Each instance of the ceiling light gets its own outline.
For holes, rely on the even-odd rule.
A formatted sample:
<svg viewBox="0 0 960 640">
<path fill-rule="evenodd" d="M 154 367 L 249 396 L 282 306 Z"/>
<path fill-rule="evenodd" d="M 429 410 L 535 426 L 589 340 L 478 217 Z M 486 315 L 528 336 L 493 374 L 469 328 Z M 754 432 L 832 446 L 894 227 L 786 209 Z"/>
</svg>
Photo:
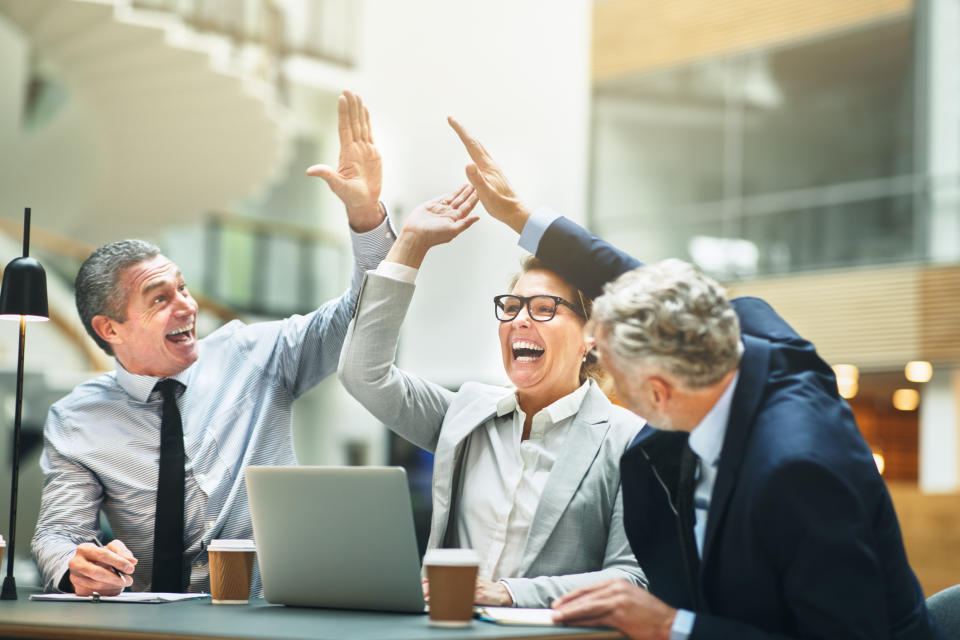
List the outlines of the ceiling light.
<svg viewBox="0 0 960 640">
<path fill-rule="evenodd" d="M 832 367 L 836 377 L 839 393 L 843 398 L 848 399 L 855 397 L 858 391 L 859 370 L 855 365 L 849 364 L 837 364 Z"/>
<path fill-rule="evenodd" d="M 879 474 L 882 475 L 884 471 L 885 466 L 885 462 L 884 457 L 882 454 L 874 452 L 873 457 Z"/>
<path fill-rule="evenodd" d="M 893 406 L 897 409 L 903 411 L 912 411 L 916 409 L 919 403 L 919 394 L 917 390 L 904 388 L 895 390 L 893 397 Z"/>
<path fill-rule="evenodd" d="M 924 361 L 912 361 L 907 363 L 905 370 L 905 375 L 906 379 L 912 382 L 925 383 L 931 379 L 933 370 L 930 362 Z"/>
</svg>

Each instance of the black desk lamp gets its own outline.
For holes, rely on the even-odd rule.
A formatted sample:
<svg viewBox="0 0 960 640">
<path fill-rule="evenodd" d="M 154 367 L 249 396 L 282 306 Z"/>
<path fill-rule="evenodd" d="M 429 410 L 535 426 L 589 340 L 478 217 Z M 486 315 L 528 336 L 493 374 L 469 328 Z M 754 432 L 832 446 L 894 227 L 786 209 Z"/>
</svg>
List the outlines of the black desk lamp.
<svg viewBox="0 0 960 640">
<path fill-rule="evenodd" d="M 29 257 L 30 208 L 26 208 L 24 214 L 23 257 L 15 258 L 4 268 L 0 301 L 0 319 L 19 320 L 20 325 L 14 432 L 14 449 L 10 507 L 10 520 L 7 571 L 0 595 L 1 600 L 17 600 L 16 585 L 13 572 L 19 468 L 21 454 L 21 421 L 25 328 L 26 321 L 48 321 L 48 310 L 45 271 L 37 260 Z"/>
</svg>

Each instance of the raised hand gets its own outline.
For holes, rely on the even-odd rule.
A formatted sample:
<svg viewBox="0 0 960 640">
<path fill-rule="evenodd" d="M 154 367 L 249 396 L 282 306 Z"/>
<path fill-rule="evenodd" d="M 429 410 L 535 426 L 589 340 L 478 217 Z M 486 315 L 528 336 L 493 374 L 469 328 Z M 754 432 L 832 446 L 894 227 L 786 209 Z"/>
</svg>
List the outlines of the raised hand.
<svg viewBox="0 0 960 640">
<path fill-rule="evenodd" d="M 473 162 L 466 166 L 466 175 L 471 184 L 477 191 L 480 201 L 490 215 L 514 229 L 517 233 L 521 233 L 530 213 L 514 192 L 506 177 L 480 142 L 468 133 L 461 123 L 449 116 L 447 121 L 460 138 Z"/>
<path fill-rule="evenodd" d="M 379 225 L 385 215 L 379 204 L 382 185 L 382 163 L 380 153 L 374 144 L 369 113 L 359 96 L 346 89 L 338 100 L 338 128 L 340 144 L 340 152 L 337 170 L 322 164 L 310 166 L 307 170 L 308 175 L 323 178 L 345 205 L 350 225 L 355 231 L 367 231 Z"/>
<path fill-rule="evenodd" d="M 416 207 L 407 218 L 397 239 L 387 256 L 386 261 L 404 264 L 418 269 L 427 252 L 431 247 L 448 242 L 468 228 L 478 220 L 478 216 L 470 215 L 478 201 L 478 197 L 473 187 L 465 184 L 457 192 L 430 200 Z"/>
</svg>

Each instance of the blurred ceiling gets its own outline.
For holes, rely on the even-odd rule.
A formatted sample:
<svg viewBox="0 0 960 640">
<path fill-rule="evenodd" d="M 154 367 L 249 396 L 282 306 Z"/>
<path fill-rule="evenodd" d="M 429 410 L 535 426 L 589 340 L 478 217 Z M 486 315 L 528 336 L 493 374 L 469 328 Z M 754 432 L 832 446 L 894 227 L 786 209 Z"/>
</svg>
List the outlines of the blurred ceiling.
<svg viewBox="0 0 960 640">
<path fill-rule="evenodd" d="M 906 15 L 912 10 L 912 0 L 722 0 L 595 0 L 593 16 L 593 77 L 595 82 L 602 82 L 621 76 L 635 74 L 761 47 L 770 47 L 816 35 Z"/>
</svg>

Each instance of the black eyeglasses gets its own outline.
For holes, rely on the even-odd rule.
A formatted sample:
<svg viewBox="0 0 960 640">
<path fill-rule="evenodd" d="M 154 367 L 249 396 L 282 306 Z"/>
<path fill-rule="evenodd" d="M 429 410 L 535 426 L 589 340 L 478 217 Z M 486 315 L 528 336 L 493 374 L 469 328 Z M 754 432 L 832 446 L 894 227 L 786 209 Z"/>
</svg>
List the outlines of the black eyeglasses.
<svg viewBox="0 0 960 640">
<path fill-rule="evenodd" d="M 560 304 L 567 306 L 579 316 L 585 318 L 584 314 L 576 307 L 559 296 L 541 294 L 527 297 L 507 294 L 493 297 L 495 308 L 495 313 L 498 320 L 502 322 L 506 322 L 514 319 L 525 305 L 530 318 L 539 322 L 545 322 L 553 319 Z"/>
</svg>

